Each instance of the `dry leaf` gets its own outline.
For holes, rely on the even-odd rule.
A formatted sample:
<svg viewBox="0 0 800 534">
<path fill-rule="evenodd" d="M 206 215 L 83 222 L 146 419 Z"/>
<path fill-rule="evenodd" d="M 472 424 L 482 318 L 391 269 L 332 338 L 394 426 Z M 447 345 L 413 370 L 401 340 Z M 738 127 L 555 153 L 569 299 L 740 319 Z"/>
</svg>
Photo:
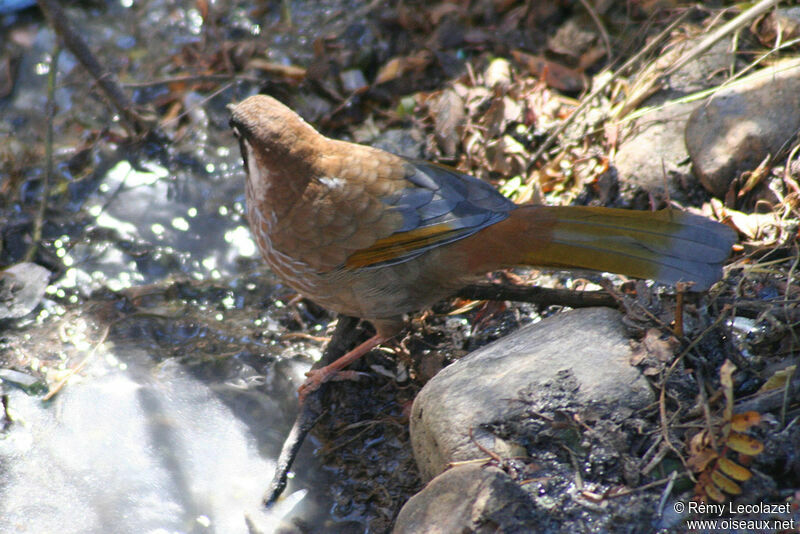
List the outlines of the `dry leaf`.
<svg viewBox="0 0 800 534">
<path fill-rule="evenodd" d="M 511 53 L 515 60 L 524 65 L 530 73 L 544 80 L 547 85 L 556 89 L 567 92 L 578 92 L 584 89 L 584 82 L 583 77 L 580 72 L 549 60 L 542 56 L 529 54 L 514 49 Z"/>
<path fill-rule="evenodd" d="M 725 398 L 725 404 L 723 418 L 726 421 L 730 421 L 732 417 L 734 400 L 733 383 L 732 374 L 736 370 L 736 366 L 731 361 L 726 359 L 720 369 L 720 380 Z"/>
<path fill-rule="evenodd" d="M 486 69 L 484 76 L 484 81 L 486 86 L 493 89 L 495 86 L 499 86 L 503 88 L 507 87 L 511 82 L 511 66 L 508 60 L 501 58 L 496 58 L 490 62 Z"/>
<path fill-rule="evenodd" d="M 725 457 L 720 457 L 717 464 L 718 468 L 732 479 L 740 481 L 745 481 L 752 477 L 752 472 L 740 465 Z"/>
<path fill-rule="evenodd" d="M 274 74 L 295 81 L 302 81 L 305 77 L 307 72 L 305 68 L 272 62 L 262 58 L 252 58 L 247 64 L 247 69 L 256 69 L 270 74 Z"/>
<path fill-rule="evenodd" d="M 415 54 L 405 56 L 401 56 L 390 59 L 379 71 L 374 82 L 377 85 L 391 81 L 413 71 L 420 72 L 426 68 L 430 63 L 432 59 L 432 54 L 426 50 L 422 50 Z"/>
<path fill-rule="evenodd" d="M 775 240 L 778 234 L 776 229 L 780 228 L 781 224 L 777 213 L 773 212 L 767 213 L 756 213 L 748 214 L 726 207 L 718 199 L 711 199 L 711 206 L 714 213 L 719 219 L 727 222 L 739 232 L 745 235 L 751 240 L 765 240 L 769 243 Z"/>
<path fill-rule="evenodd" d="M 712 449 L 707 448 L 689 457 L 686 464 L 695 472 L 701 472 L 705 470 L 711 462 L 719 457 L 718 453 Z"/>
<path fill-rule="evenodd" d="M 712 483 L 708 481 L 703 488 L 706 494 L 714 500 L 718 502 L 724 502 L 726 499 L 725 495 Z"/>
<path fill-rule="evenodd" d="M 741 493 L 741 487 L 736 483 L 725 475 L 719 470 L 714 469 L 711 473 L 710 477 L 714 485 L 726 493 L 733 495 L 737 495 Z"/>
<path fill-rule="evenodd" d="M 725 444 L 731 449 L 744 455 L 754 456 L 761 453 L 763 450 L 763 444 L 758 440 L 750 436 L 736 432 L 731 432 Z"/>
<path fill-rule="evenodd" d="M 783 369 L 775 372 L 759 389 L 757 393 L 763 393 L 777 389 L 783 389 L 794 374 L 796 369 L 796 365 L 791 365 Z"/>
<path fill-rule="evenodd" d="M 660 361 L 665 363 L 673 360 L 675 348 L 680 344 L 674 336 L 669 336 L 663 338 L 660 329 L 652 328 L 646 332 L 643 343 L 648 353 Z"/>
<path fill-rule="evenodd" d="M 759 413 L 755 411 L 748 411 L 743 413 L 734 414 L 731 419 L 731 429 L 735 431 L 742 432 L 746 431 L 751 427 L 758 424 L 761 420 L 761 417 Z"/>
<path fill-rule="evenodd" d="M 761 163 L 754 170 L 749 172 L 745 183 L 736 194 L 739 199 L 751 191 L 765 179 L 770 173 L 767 164 L 771 160 L 771 156 L 767 155 Z"/>
<path fill-rule="evenodd" d="M 453 89 L 445 89 L 435 98 L 430 100 L 428 107 L 429 113 L 433 119 L 436 140 L 445 156 L 455 157 L 457 150 L 466 117 L 462 100 Z"/>
</svg>

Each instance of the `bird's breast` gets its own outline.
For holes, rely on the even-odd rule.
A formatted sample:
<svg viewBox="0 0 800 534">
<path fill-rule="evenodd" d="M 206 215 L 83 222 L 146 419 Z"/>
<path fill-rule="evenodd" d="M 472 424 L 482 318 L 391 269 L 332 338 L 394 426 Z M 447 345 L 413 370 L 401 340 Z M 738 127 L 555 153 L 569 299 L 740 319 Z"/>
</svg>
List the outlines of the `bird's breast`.
<svg viewBox="0 0 800 534">
<path fill-rule="evenodd" d="M 280 277 L 296 290 L 307 295 L 313 295 L 317 294 L 318 275 L 308 264 L 278 249 L 275 245 L 274 233 L 277 229 L 278 219 L 276 211 L 262 198 L 257 197 L 252 180 L 248 180 L 246 186 L 247 219 L 258 247 L 273 272 Z"/>
</svg>

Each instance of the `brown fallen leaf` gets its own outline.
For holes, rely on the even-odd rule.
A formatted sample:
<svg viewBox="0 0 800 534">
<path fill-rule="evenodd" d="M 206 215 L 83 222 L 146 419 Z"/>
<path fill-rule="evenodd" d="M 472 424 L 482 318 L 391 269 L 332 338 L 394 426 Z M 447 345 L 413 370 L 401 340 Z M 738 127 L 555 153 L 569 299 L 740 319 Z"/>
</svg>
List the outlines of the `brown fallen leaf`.
<svg viewBox="0 0 800 534">
<path fill-rule="evenodd" d="M 511 54 L 513 58 L 527 68 L 530 73 L 544 80 L 547 85 L 561 91 L 574 93 L 582 91 L 585 87 L 584 78 L 581 72 L 549 60 L 542 56 L 529 54 L 515 49 Z"/>
<path fill-rule="evenodd" d="M 436 97 L 429 99 L 428 110 L 434 122 L 434 129 L 436 141 L 445 156 L 450 158 L 455 157 L 466 117 L 463 101 L 454 90 L 449 88 L 444 90 Z"/>
<path fill-rule="evenodd" d="M 306 69 L 304 68 L 291 65 L 286 65 L 269 61 L 262 58 L 252 58 L 247 64 L 247 68 L 259 70 L 267 73 L 276 75 L 298 82 L 303 80 L 306 76 Z"/>
<path fill-rule="evenodd" d="M 431 62 L 434 56 L 427 50 L 422 50 L 414 54 L 405 56 L 394 57 L 381 67 L 375 78 L 374 82 L 375 86 L 398 78 L 410 72 L 422 72 Z"/>
</svg>

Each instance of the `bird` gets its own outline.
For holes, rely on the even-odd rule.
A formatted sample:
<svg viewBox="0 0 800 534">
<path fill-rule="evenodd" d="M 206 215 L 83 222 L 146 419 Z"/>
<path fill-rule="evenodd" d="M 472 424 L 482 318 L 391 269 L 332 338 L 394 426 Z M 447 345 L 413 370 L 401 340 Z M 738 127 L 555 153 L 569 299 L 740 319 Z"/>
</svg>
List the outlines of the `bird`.
<svg viewBox="0 0 800 534">
<path fill-rule="evenodd" d="M 705 217 L 668 207 L 654 212 L 587 206 L 553 206 L 513 203 L 487 182 L 437 163 L 406 158 L 377 148 L 325 137 L 287 106 L 270 96 L 258 93 L 230 106 L 230 124 L 240 147 L 245 174 L 246 217 L 259 249 L 272 271 L 297 292 L 328 310 L 369 321 L 376 328 L 373 336 L 331 364 L 309 371 L 298 392 L 301 405 L 306 396 L 373 348 L 392 339 L 404 329 L 404 314 L 427 308 L 490 272 L 517 266 L 602 271 L 669 284 L 689 282 L 692 291 L 704 291 L 721 278 L 723 265 L 729 256 L 737 235 L 730 227 Z"/>
</svg>

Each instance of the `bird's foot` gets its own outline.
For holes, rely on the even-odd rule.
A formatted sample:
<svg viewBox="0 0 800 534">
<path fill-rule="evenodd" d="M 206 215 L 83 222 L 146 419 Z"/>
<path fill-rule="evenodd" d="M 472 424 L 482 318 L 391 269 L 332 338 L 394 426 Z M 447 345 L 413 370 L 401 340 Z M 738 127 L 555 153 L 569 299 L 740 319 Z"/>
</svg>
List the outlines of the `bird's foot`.
<svg viewBox="0 0 800 534">
<path fill-rule="evenodd" d="M 302 405 L 308 395 L 320 388 L 322 384 L 330 381 L 355 380 L 367 374 L 355 371 L 330 369 L 327 366 L 319 369 L 312 369 L 306 373 L 307 379 L 298 389 L 299 399 L 299 403 Z"/>
</svg>

